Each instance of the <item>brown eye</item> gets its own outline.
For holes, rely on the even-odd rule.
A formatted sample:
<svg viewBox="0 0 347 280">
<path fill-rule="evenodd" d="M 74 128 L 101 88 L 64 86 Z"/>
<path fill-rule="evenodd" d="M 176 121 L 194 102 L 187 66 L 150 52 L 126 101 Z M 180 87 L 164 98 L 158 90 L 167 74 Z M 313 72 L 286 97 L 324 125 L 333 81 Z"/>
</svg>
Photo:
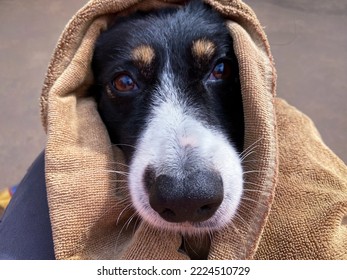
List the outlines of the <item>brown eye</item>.
<svg viewBox="0 0 347 280">
<path fill-rule="evenodd" d="M 219 62 L 214 68 L 209 77 L 209 80 L 221 80 L 225 79 L 229 77 L 231 73 L 230 65 L 229 64 L 224 62 Z"/>
<path fill-rule="evenodd" d="M 138 89 L 138 87 L 137 85 L 132 78 L 127 74 L 121 74 L 117 76 L 116 77 L 113 82 L 115 89 L 121 92 L 127 92 L 132 91 Z"/>
</svg>

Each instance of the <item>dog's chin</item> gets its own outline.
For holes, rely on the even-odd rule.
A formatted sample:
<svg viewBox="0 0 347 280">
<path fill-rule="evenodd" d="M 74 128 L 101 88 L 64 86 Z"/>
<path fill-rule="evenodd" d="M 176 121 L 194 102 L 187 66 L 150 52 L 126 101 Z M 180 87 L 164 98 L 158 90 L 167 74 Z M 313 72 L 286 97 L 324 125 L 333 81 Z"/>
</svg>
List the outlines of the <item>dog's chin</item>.
<svg viewBox="0 0 347 280">
<path fill-rule="evenodd" d="M 187 236 L 198 236 L 206 234 L 210 234 L 214 232 L 222 229 L 232 223 L 233 213 L 229 213 L 229 215 L 223 215 L 222 211 L 218 212 L 208 220 L 200 222 L 184 222 L 180 223 L 168 222 L 163 219 L 158 213 L 151 209 L 147 209 L 147 211 L 139 213 L 143 220 L 154 227 L 164 231 L 167 231 L 181 234 Z"/>
</svg>

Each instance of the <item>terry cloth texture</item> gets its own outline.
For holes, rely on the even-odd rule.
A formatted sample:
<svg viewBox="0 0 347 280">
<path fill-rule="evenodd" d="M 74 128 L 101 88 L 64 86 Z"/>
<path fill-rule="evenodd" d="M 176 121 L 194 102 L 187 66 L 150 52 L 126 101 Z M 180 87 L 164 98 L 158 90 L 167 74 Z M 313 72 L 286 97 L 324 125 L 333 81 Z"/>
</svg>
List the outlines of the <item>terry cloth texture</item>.
<svg viewBox="0 0 347 280">
<path fill-rule="evenodd" d="M 234 42 L 234 46 L 239 65 L 245 119 L 244 170 L 245 191 L 237 214 L 228 227 L 213 234 L 208 259 L 347 259 L 347 167 L 324 144 L 311 121 L 297 110 L 275 96 L 276 86 L 276 73 L 267 38 L 255 14 L 246 4 L 238 0 L 205 0 L 210 5 L 224 16 Z M 47 133 L 46 158 L 46 181 L 56 258 L 61 259 L 188 259 L 179 249 L 182 241 L 180 234 L 167 232 L 154 228 L 137 216 L 130 203 L 126 182 L 126 171 L 120 150 L 111 145 L 107 132 L 99 116 L 94 98 L 88 97 L 87 89 L 93 82 L 91 62 L 95 40 L 113 18 L 139 10 L 149 10 L 170 5 L 180 5 L 187 1 L 171 0 L 130 0 L 126 1 L 108 0 L 92 0 L 75 15 L 63 31 L 52 58 L 44 84 L 41 101 L 43 125 Z"/>
</svg>

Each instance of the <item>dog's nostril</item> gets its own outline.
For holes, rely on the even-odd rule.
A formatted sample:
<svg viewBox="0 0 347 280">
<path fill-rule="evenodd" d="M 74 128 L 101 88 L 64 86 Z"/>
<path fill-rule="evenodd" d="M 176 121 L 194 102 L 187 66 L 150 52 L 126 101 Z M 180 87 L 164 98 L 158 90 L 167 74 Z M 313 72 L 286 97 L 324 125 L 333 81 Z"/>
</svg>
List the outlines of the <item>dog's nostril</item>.
<svg viewBox="0 0 347 280">
<path fill-rule="evenodd" d="M 212 216 L 221 204 L 222 200 L 218 200 L 218 202 L 217 203 L 213 203 L 206 205 L 203 206 L 199 208 L 196 212 L 196 218 L 197 220 L 201 219 L 204 220 Z"/>
<path fill-rule="evenodd" d="M 210 205 L 207 205 L 200 207 L 200 210 L 201 212 L 208 211 L 212 208 L 211 207 Z"/>
<path fill-rule="evenodd" d="M 160 213 L 159 213 L 161 217 L 162 217 L 167 221 L 174 222 L 176 218 L 176 214 L 170 209 L 166 208 L 165 210 Z"/>
</svg>

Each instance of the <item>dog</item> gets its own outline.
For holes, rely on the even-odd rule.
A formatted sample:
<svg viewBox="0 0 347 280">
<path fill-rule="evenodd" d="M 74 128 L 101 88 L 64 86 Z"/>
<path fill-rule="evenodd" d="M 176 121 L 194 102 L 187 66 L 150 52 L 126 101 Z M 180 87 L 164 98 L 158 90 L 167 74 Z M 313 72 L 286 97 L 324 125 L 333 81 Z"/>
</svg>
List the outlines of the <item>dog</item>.
<svg viewBox="0 0 347 280">
<path fill-rule="evenodd" d="M 241 156 L 244 138 L 244 120 L 238 64 L 233 48 L 233 41 L 222 17 L 208 5 L 198 1 L 192 1 L 182 7 L 166 8 L 148 12 L 137 12 L 129 16 L 118 18 L 106 31 L 102 32 L 95 45 L 92 67 L 95 80 L 92 92 L 97 102 L 100 115 L 108 131 L 111 141 L 122 150 L 129 168 L 128 182 L 132 204 L 142 219 L 156 227 L 190 236 L 213 232 L 227 226 L 236 214 L 243 192 L 243 173 Z"/>
</svg>

